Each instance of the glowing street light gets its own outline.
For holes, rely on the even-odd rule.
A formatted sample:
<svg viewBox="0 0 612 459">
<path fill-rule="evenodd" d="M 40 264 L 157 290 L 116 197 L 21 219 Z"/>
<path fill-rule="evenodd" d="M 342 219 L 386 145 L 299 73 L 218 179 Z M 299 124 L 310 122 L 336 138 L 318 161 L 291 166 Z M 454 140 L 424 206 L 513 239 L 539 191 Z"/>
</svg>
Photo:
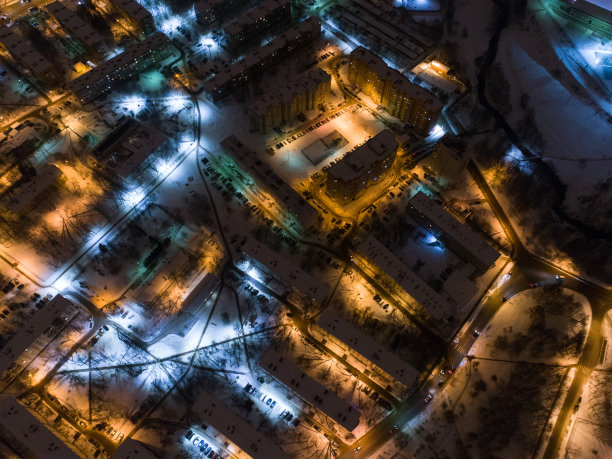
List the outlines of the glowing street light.
<svg viewBox="0 0 612 459">
<path fill-rule="evenodd" d="M 122 199 L 126 206 L 130 207 L 134 207 L 140 203 L 146 196 L 143 190 L 139 188 L 134 189 L 127 192 L 123 195 Z"/>
</svg>

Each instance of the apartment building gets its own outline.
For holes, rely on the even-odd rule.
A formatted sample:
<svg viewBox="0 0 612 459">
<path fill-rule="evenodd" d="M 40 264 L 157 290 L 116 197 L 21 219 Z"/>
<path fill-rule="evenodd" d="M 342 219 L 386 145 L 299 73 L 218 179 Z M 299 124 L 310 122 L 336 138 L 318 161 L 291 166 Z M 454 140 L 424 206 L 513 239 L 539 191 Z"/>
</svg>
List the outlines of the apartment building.
<svg viewBox="0 0 612 459">
<path fill-rule="evenodd" d="M 306 111 L 315 109 L 328 103 L 331 89 L 331 76 L 326 72 L 318 68 L 308 72 L 302 76 L 286 83 L 279 88 L 275 88 L 274 92 L 268 92 L 250 105 L 250 113 L 251 129 L 262 134 L 269 133 L 273 127 L 295 119 L 297 115 Z"/>
<path fill-rule="evenodd" d="M 196 21 L 203 26 L 209 26 L 215 23 L 220 23 L 235 10 L 248 3 L 247 0 L 197 0 L 194 5 L 196 17 Z"/>
<path fill-rule="evenodd" d="M 96 32 L 90 24 L 86 22 L 72 10 L 68 8 L 64 2 L 58 0 L 49 4 L 45 7 L 54 20 L 63 28 L 65 32 L 77 40 L 81 45 L 85 54 L 92 55 L 99 57 L 106 53 L 107 48 L 101 35 Z"/>
<path fill-rule="evenodd" d="M 357 147 L 346 155 L 327 170 L 326 191 L 329 196 L 340 203 L 345 204 L 361 196 L 369 186 L 380 182 L 391 170 L 399 145 L 391 131 L 385 129 L 365 143 Z"/>
<path fill-rule="evenodd" d="M 362 92 L 371 97 L 374 102 L 381 105 L 393 116 L 410 125 L 421 135 L 427 135 L 438 119 L 443 107 L 443 103 L 427 90 L 411 82 L 404 76 L 396 70 L 391 68 L 381 59 L 363 47 L 359 47 L 351 52 L 349 60 L 349 82 L 361 88 Z"/>
<path fill-rule="evenodd" d="M 224 27 L 223 31 L 226 44 L 229 48 L 236 48 L 252 39 L 258 35 L 273 28 L 273 27 L 281 22 L 286 22 L 291 20 L 291 9 L 289 0 L 264 0 L 261 4 L 246 12 L 231 23 Z"/>
<path fill-rule="evenodd" d="M 319 19 L 315 17 L 311 17 L 288 30 L 262 47 L 230 66 L 227 70 L 223 70 L 205 83 L 204 88 L 208 96 L 213 102 L 217 102 L 232 93 L 239 87 L 258 77 L 271 67 L 279 63 L 295 51 L 316 39 L 320 35 L 321 27 Z"/>
<path fill-rule="evenodd" d="M 135 27 L 141 34 L 148 35 L 152 34 L 156 29 L 154 18 L 150 12 L 135 0 L 109 0 L 115 10 Z"/>
<path fill-rule="evenodd" d="M 0 45 L 15 61 L 19 65 L 23 67 L 33 75 L 37 79 L 43 82 L 50 83 L 55 83 L 60 81 L 60 77 L 52 63 L 35 48 L 30 41 L 23 38 L 17 31 L 17 26 L 4 26 L 0 28 Z"/>
<path fill-rule="evenodd" d="M 151 66 L 169 57 L 174 50 L 167 36 L 160 32 L 156 32 L 141 42 L 132 46 L 120 54 L 106 61 L 68 83 L 68 87 L 83 104 L 91 101 L 103 94 L 110 91 L 113 86 L 120 81 L 128 79 L 140 73 Z"/>
</svg>

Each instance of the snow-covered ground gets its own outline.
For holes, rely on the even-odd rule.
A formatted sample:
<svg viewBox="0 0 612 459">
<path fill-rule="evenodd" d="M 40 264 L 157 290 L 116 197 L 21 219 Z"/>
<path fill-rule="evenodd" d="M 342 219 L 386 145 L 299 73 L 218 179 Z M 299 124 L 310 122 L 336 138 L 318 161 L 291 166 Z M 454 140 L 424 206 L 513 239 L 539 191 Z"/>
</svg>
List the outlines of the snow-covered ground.
<svg viewBox="0 0 612 459">
<path fill-rule="evenodd" d="M 529 362 L 561 365 L 565 366 L 577 363 L 582 351 L 582 346 L 590 325 L 591 315 L 589 303 L 584 296 L 568 290 L 550 292 L 543 287 L 524 291 L 507 300 L 470 350 L 470 355 L 485 359 Z"/>
</svg>

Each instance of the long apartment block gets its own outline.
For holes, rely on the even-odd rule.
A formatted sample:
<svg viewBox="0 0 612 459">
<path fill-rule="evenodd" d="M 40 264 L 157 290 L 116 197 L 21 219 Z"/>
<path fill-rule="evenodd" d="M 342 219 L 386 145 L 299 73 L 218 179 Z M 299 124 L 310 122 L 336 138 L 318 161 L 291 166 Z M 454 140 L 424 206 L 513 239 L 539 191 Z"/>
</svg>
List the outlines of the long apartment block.
<svg viewBox="0 0 612 459">
<path fill-rule="evenodd" d="M 110 91 L 115 84 L 139 74 L 146 69 L 170 56 L 174 50 L 167 36 L 160 32 L 156 32 L 141 42 L 132 46 L 120 54 L 106 61 L 70 82 L 67 87 L 77 96 L 81 103 L 86 103 L 91 101 L 105 93 Z"/>
<path fill-rule="evenodd" d="M 348 81 L 360 87 L 364 94 L 371 97 L 374 102 L 381 105 L 393 116 L 410 125 L 421 135 L 426 135 L 436 123 L 443 108 L 443 103 L 435 96 L 425 89 L 413 83 L 398 71 L 388 66 L 382 59 L 363 47 L 359 47 L 350 52 Z"/>
<path fill-rule="evenodd" d="M 262 47 L 230 66 L 227 70 L 223 70 L 204 84 L 204 89 L 213 102 L 217 102 L 229 95 L 241 86 L 261 75 L 268 69 L 280 62 L 298 49 L 313 41 L 320 35 L 321 27 L 319 19 L 315 17 L 311 17 L 288 30 Z"/>
<path fill-rule="evenodd" d="M 304 111 L 317 109 L 318 106 L 328 104 L 331 88 L 331 76 L 326 72 L 317 68 L 284 84 L 280 87 L 263 95 L 249 106 L 250 113 L 251 128 L 257 132 L 264 134 L 270 132 L 273 127 L 292 120 Z"/>
<path fill-rule="evenodd" d="M 335 393 L 304 373 L 293 361 L 271 348 L 261 356 L 259 365 L 281 383 L 291 389 L 310 405 L 320 411 L 350 432 L 359 426 L 360 414 L 358 410 Z"/>
</svg>

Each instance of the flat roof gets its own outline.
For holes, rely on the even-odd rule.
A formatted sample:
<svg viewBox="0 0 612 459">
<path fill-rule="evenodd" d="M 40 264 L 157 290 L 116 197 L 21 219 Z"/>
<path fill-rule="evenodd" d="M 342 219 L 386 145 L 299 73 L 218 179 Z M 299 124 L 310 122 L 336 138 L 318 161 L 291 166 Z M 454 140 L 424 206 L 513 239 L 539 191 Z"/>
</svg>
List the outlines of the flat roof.
<svg viewBox="0 0 612 459">
<path fill-rule="evenodd" d="M 285 257 L 280 255 L 267 246 L 254 239 L 249 237 L 241 248 L 242 252 L 265 266 L 281 283 L 287 287 L 292 287 L 322 304 L 329 291 L 329 287 L 324 282 L 317 279 L 297 266 L 297 265 Z"/>
<path fill-rule="evenodd" d="M 43 74 L 51 69 L 52 65 L 46 58 L 33 47 L 30 41 L 23 38 L 11 27 L 5 26 L 0 28 L 0 41 L 9 51 L 15 60 L 23 64 L 25 67 L 38 74 Z"/>
<path fill-rule="evenodd" d="M 192 307 L 198 307 L 208 299 L 218 284 L 218 279 L 214 274 L 205 272 L 199 276 L 193 283 L 188 291 L 183 298 L 181 307 L 183 311 L 191 310 Z"/>
<path fill-rule="evenodd" d="M 409 204 L 429 220 L 447 236 L 452 239 L 469 253 L 483 265 L 488 267 L 494 264 L 501 254 L 495 249 L 480 235 L 458 220 L 443 207 L 420 191 L 409 200 Z"/>
<path fill-rule="evenodd" d="M 212 93 L 228 82 L 240 76 L 244 76 L 244 72 L 258 63 L 277 52 L 301 34 L 320 25 L 318 18 L 312 16 L 293 27 L 250 54 L 238 61 L 230 65 L 227 70 L 223 70 L 212 78 L 206 81 L 204 85 L 206 91 Z"/>
<path fill-rule="evenodd" d="M 390 277 L 403 289 L 429 312 L 435 319 L 442 319 L 446 315 L 450 315 L 454 313 L 456 309 L 454 305 L 435 291 L 415 273 L 409 268 L 401 260 L 374 237 L 369 235 L 366 239 L 360 242 L 357 251 L 375 264 Z"/>
<path fill-rule="evenodd" d="M 232 135 L 224 140 L 220 143 L 221 147 L 228 153 L 251 174 L 289 210 L 297 219 L 304 228 L 308 228 L 318 216 L 317 212 L 307 200 L 306 200 L 287 183 L 269 166 L 267 162 L 259 160 L 256 154 L 242 143 L 238 138 Z"/>
<path fill-rule="evenodd" d="M 328 308 L 319 316 L 318 326 L 328 333 L 336 337 L 341 341 L 369 360 L 381 369 L 406 387 L 411 387 L 417 380 L 419 373 L 416 369 L 382 346 L 376 341 L 349 322 L 338 315 L 338 313 L 330 308 Z"/>
<path fill-rule="evenodd" d="M 315 68 L 304 74 L 300 75 L 295 78 L 288 81 L 280 87 L 274 88 L 263 94 L 250 105 L 251 114 L 262 115 L 266 113 L 270 108 L 279 106 L 283 103 L 291 103 L 294 97 L 307 91 L 316 89 L 320 83 L 331 82 L 331 76 L 326 72 L 319 68 Z"/>
<path fill-rule="evenodd" d="M 103 42 L 103 38 L 97 33 L 89 23 L 87 23 L 73 11 L 68 8 L 62 1 L 57 0 L 45 6 L 48 12 L 58 20 L 62 26 L 70 33 L 75 35 L 78 40 L 79 40 L 87 46 L 94 48 Z"/>
<path fill-rule="evenodd" d="M 146 161 L 149 156 L 153 153 L 167 140 L 167 136 L 160 130 L 151 130 L 135 120 L 131 120 L 132 124 L 128 130 L 105 149 L 99 152 L 102 161 L 107 169 L 113 173 L 125 179 L 141 165 Z"/>
<path fill-rule="evenodd" d="M 28 410 L 12 397 L 8 396 L 2 396 L 0 403 L 0 424 L 36 457 L 48 459 L 68 459 L 80 457 Z"/>
<path fill-rule="evenodd" d="M 270 349 L 261 356 L 259 363 L 261 367 L 286 386 L 298 394 L 309 403 L 324 413 L 340 425 L 349 431 L 354 430 L 360 423 L 360 412 L 350 404 L 306 374 L 289 358 L 280 354 L 275 349 Z"/>
<path fill-rule="evenodd" d="M 391 130 L 385 129 L 369 140 L 344 156 L 341 160 L 337 162 L 328 169 L 327 173 L 334 178 L 340 179 L 346 182 L 352 181 L 362 176 L 364 172 L 369 170 L 373 164 L 386 158 L 399 147 Z"/>
<path fill-rule="evenodd" d="M 138 441 L 131 438 L 126 438 L 116 450 L 112 457 L 115 459 L 136 459 L 140 458 L 149 459 L 159 459 L 159 457 L 155 454 L 142 443 Z"/>
<path fill-rule="evenodd" d="M 193 406 L 193 412 L 198 414 L 203 423 L 208 424 L 212 426 L 250 456 L 255 459 L 289 459 L 290 457 L 279 448 L 276 443 L 267 438 L 248 423 L 238 416 L 229 408 L 219 400 L 219 398 L 204 391 L 199 396 Z"/>
<path fill-rule="evenodd" d="M 36 198 L 47 189 L 58 181 L 63 174 L 61 170 L 53 164 L 44 163 L 36 167 L 36 175 L 32 177 L 27 181 L 22 183 L 9 193 L 3 196 L 0 200 L 1 205 L 14 213 L 18 213 L 28 206 Z"/>
<path fill-rule="evenodd" d="M 444 106 L 443 102 L 430 92 L 424 88 L 411 82 L 407 77 L 403 75 L 398 71 L 390 67 L 380 58 L 368 50 L 362 47 L 357 47 L 350 54 L 350 58 L 356 58 L 366 62 L 367 67 L 375 71 L 380 79 L 386 80 L 392 83 L 395 90 L 401 92 L 407 97 L 419 100 L 429 111 L 434 112 L 441 111 Z"/>
<path fill-rule="evenodd" d="M 58 294 L 52 299 L 39 311 L 24 324 L 19 330 L 0 350 L 0 376 L 26 351 L 29 346 L 51 326 L 55 319 L 61 316 L 69 307 L 76 308 L 73 303 L 66 299 L 62 295 Z"/>
<path fill-rule="evenodd" d="M 279 9 L 284 7 L 288 4 L 288 0 L 264 0 L 262 3 L 247 11 L 240 16 L 224 28 L 224 33 L 231 35 L 238 33 L 251 26 L 258 25 L 257 23 L 261 21 L 266 21 L 268 17 L 275 13 Z"/>
<path fill-rule="evenodd" d="M 69 82 L 68 86 L 71 91 L 78 93 L 99 80 L 109 75 L 142 56 L 150 51 L 159 49 L 164 46 L 169 46 L 170 42 L 167 36 L 161 32 L 155 32 L 144 40 L 130 47 L 116 56 L 102 63 L 84 74 Z"/>
<path fill-rule="evenodd" d="M 111 4 L 116 6 L 125 11 L 125 13 L 139 21 L 153 20 L 153 17 L 151 13 L 139 3 L 135 0 L 110 0 Z"/>
</svg>

